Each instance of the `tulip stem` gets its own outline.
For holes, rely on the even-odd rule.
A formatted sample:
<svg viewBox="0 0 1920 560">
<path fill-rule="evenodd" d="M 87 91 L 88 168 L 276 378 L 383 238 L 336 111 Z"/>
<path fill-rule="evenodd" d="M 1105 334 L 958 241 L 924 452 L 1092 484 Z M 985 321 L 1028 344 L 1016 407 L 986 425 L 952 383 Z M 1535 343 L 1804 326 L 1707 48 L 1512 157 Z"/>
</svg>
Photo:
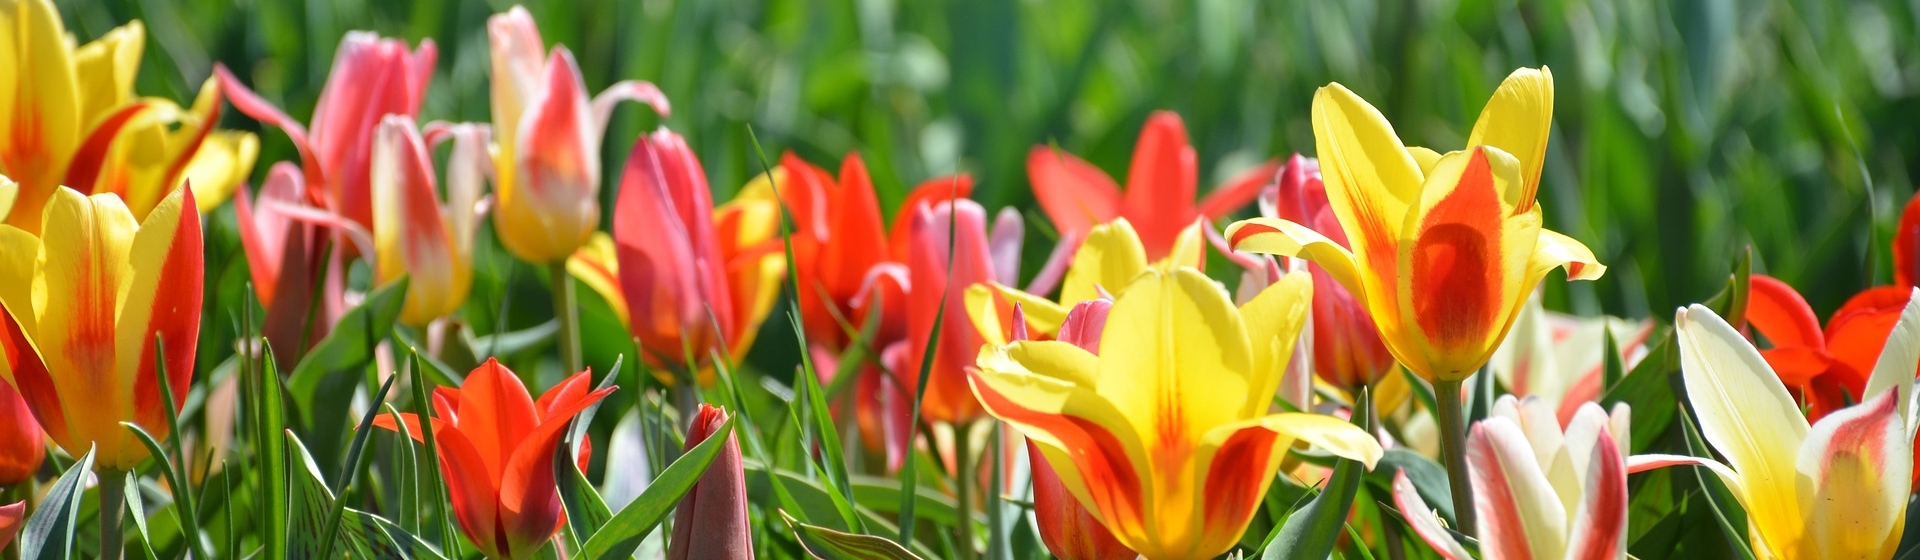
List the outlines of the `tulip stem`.
<svg viewBox="0 0 1920 560">
<path fill-rule="evenodd" d="M 975 556 L 972 534 L 972 483 L 978 469 L 972 464 L 971 448 L 973 431 L 970 424 L 955 427 L 954 450 L 956 473 L 955 480 L 957 520 L 955 527 L 955 546 L 959 560 L 972 560 Z"/>
<path fill-rule="evenodd" d="M 564 373 L 571 374 L 582 370 L 582 348 L 579 329 L 579 318 L 575 287 L 567 269 L 565 259 L 549 264 L 554 302 L 554 313 L 559 324 L 558 339 Z"/>
<path fill-rule="evenodd" d="M 1463 381 L 1434 381 L 1437 420 L 1441 434 L 1442 454 L 1448 474 L 1452 502 L 1458 531 L 1468 535 L 1477 535 L 1472 482 L 1468 475 L 1465 454 L 1466 425 L 1461 402 Z"/>
<path fill-rule="evenodd" d="M 127 472 L 118 470 L 104 469 L 97 472 L 98 481 L 99 511 L 100 556 L 101 560 L 121 560 L 124 542 L 122 534 L 123 514 L 125 507 L 125 486 L 127 479 Z"/>
</svg>

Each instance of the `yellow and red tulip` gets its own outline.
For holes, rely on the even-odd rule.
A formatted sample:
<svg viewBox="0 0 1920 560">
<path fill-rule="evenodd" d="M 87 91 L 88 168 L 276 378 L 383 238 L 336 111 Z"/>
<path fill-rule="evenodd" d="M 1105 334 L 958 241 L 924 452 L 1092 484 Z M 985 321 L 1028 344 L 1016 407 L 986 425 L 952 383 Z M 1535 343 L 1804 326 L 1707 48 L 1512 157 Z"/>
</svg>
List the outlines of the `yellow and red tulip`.
<svg viewBox="0 0 1920 560">
<path fill-rule="evenodd" d="M 487 157 L 484 128 L 465 124 L 430 128 L 429 135 L 437 139 L 452 137 L 456 143 L 448 165 L 447 205 L 439 203 L 437 183 L 428 147 L 410 117 L 390 114 L 381 121 L 375 137 L 371 169 L 373 204 L 374 281 L 383 284 L 405 276 L 410 279 L 400 321 L 418 327 L 457 311 L 468 295 L 472 279 L 472 239 L 477 218 L 473 209 L 480 196 Z"/>
<path fill-rule="evenodd" d="M 0 488 L 7 488 L 32 479 L 45 458 L 45 446 L 42 431 L 31 410 L 20 394 L 11 384 L 0 382 Z M 0 359 L 6 359 L 6 355 L 0 355 Z M 4 544 L 0 544 L 0 549 L 5 549 Z M 11 364 L 7 364 L 6 368 L 11 369 Z"/>
<path fill-rule="evenodd" d="M 735 199 L 715 210 L 704 171 L 683 138 L 665 129 L 640 138 L 629 156 L 616 203 L 613 239 L 617 264 L 607 267 L 616 272 L 629 315 L 629 326 L 647 360 L 664 382 L 672 382 L 667 367 L 683 368 L 703 385 L 712 383 L 711 360 L 726 351 L 732 359 L 744 355 L 776 299 L 785 265 L 779 230 L 780 208 L 765 175 L 742 189 Z"/>
<path fill-rule="evenodd" d="M 133 85 L 146 39 L 143 24 L 134 21 L 76 49 L 51 0 L 23 0 L 0 7 L 0 43 L 10 46 L 0 56 L 0 125 L 0 172 L 22 186 L 5 222 L 34 234 L 40 233 L 44 207 L 63 184 L 86 193 L 113 193 L 122 196 L 135 218 L 141 218 L 189 178 L 203 212 L 225 200 L 251 170 L 258 143 L 251 134 L 212 130 L 220 104 L 221 89 L 209 79 L 191 109 L 183 109 L 168 100 L 135 97 Z"/>
<path fill-rule="evenodd" d="M 666 97 L 651 83 L 636 81 L 617 82 L 589 101 L 580 69 L 567 47 L 557 45 L 542 59 L 543 41 L 529 12 L 517 5 L 506 13 L 494 15 L 488 22 L 492 76 L 491 96 L 496 190 L 495 227 L 504 246 L 517 257 L 530 263 L 547 264 L 569 258 L 598 229 L 599 213 L 598 196 L 601 174 L 600 147 L 606 123 L 618 101 L 643 100 L 664 118 L 670 111 Z"/>
<path fill-rule="evenodd" d="M 1108 528 L 1072 495 L 1038 446 L 1030 440 L 1027 447 L 1032 479 L 1035 521 L 1043 542 L 1055 556 L 1064 560 L 1129 560 L 1139 556 L 1119 541 Z M 1101 298 L 1077 303 L 1062 326 L 1057 340 L 1077 346 L 1093 354 L 1099 354 L 1100 336 L 1112 307 L 1112 299 Z"/>
<path fill-rule="evenodd" d="M 1495 403 L 1488 418 L 1472 426 L 1467 455 L 1473 474 L 1481 558 L 1488 560 L 1546 558 L 1593 560 L 1626 558 L 1628 502 L 1626 452 L 1629 413 L 1625 404 L 1617 404 L 1610 414 L 1592 402 L 1582 404 L 1563 430 L 1553 404 L 1537 397 L 1518 399 L 1506 394 Z M 1405 513 L 1416 534 L 1448 560 L 1469 560 L 1473 558 L 1447 533 L 1403 472 L 1397 473 L 1392 487 L 1396 506 Z"/>
<path fill-rule="evenodd" d="M 1361 461 L 1371 468 L 1383 452 L 1371 435 L 1349 423 L 1323 414 L 1267 413 L 1310 306 L 1311 281 L 1304 275 L 1289 275 L 1237 310 L 1223 288 L 1193 268 L 1145 272 L 1116 297 L 1101 331 L 1098 355 L 1063 341 L 1025 341 L 982 349 L 969 381 L 989 413 L 1013 426 L 1033 442 L 1069 492 L 1123 544 L 1150 559 L 1211 558 L 1227 551 L 1239 540 L 1287 452 L 1296 441 L 1319 446 L 1337 456 Z"/>
<path fill-rule="evenodd" d="M 1840 408 L 1810 426 L 1770 365 L 1747 339 L 1707 307 L 1696 305 L 1677 311 L 1675 322 L 1685 389 L 1704 438 L 1726 461 L 1678 455 L 1644 455 L 1630 458 L 1632 472 L 1670 465 L 1702 465 L 1718 475 L 1747 512 L 1749 536 L 1756 556 L 1764 560 L 1778 558 L 1878 559 L 1892 557 L 1903 533 L 1913 465 L 1912 443 L 1915 425 L 1909 400 L 1915 368 L 1920 365 L 1920 306 L 1911 300 L 1903 309 L 1857 405 Z"/>
<path fill-rule="evenodd" d="M 191 381 L 200 322 L 203 264 L 200 216 L 191 189 L 175 190 L 140 222 L 115 194 L 89 196 L 60 187 L 45 206 L 43 236 L 9 225 L 0 225 L 0 339 L 0 376 L 20 392 L 47 435 L 68 451 L 95 448 L 97 469 L 128 470 L 150 455 L 147 448 L 120 422 L 133 422 L 159 438 L 169 434 L 166 407 L 179 407 Z M 174 402 L 162 400 L 156 358 L 164 339 L 164 362 Z"/>
<path fill-rule="evenodd" d="M 411 52 L 403 40 L 382 38 L 372 32 L 358 31 L 347 33 L 338 46 L 327 80 L 317 100 L 309 129 L 249 89 L 224 66 L 216 67 L 216 73 L 238 111 L 284 131 L 302 158 L 300 164 L 311 205 L 337 213 L 363 229 L 372 228 L 371 169 L 375 131 L 382 118 L 388 115 L 417 116 L 438 58 L 434 41 L 424 40 Z"/>
<path fill-rule="evenodd" d="M 1219 219 L 1252 202 L 1266 181 L 1272 178 L 1279 164 L 1271 160 L 1241 174 L 1213 191 L 1195 205 L 1198 177 L 1197 159 L 1179 114 L 1159 110 L 1148 117 L 1136 144 L 1124 192 L 1100 169 L 1058 148 L 1042 145 L 1031 148 L 1026 164 L 1034 195 L 1063 238 L 1074 238 L 1098 225 L 1124 217 L 1139 229 L 1149 260 L 1161 260 L 1173 253 L 1182 231 L 1200 218 Z"/>
<path fill-rule="evenodd" d="M 1570 279 L 1591 281 L 1606 271 L 1582 243 L 1542 227 L 1541 210 L 1535 199 L 1552 110 L 1552 79 L 1548 71 L 1521 68 L 1506 79 L 1483 111 L 1464 150 L 1441 155 L 1429 149 L 1404 146 L 1383 116 L 1372 106 L 1336 82 L 1318 90 L 1311 110 L 1328 200 L 1352 250 L 1306 225 L 1281 219 L 1257 218 L 1236 223 L 1225 233 L 1236 250 L 1304 257 L 1318 264 L 1368 308 L 1389 350 L 1400 363 L 1429 381 L 1460 381 L 1483 366 L 1505 335 L 1535 285 L 1553 268 L 1565 268 Z"/>
<path fill-rule="evenodd" d="M 1037 338 L 1050 337 L 1059 328 L 1074 305 L 1102 297 L 1103 293 L 1115 295 L 1140 274 L 1150 269 L 1164 271 L 1179 267 L 1203 268 L 1205 257 L 1201 231 L 1202 221 L 1191 222 L 1178 232 L 1168 256 L 1155 260 L 1149 258 L 1144 240 L 1127 218 L 1092 226 L 1075 249 L 1061 286 L 1059 300 L 1055 302 L 997 281 L 968 285 L 965 294 L 966 311 L 976 330 L 991 344 L 1004 344 L 1012 340 L 1008 333 L 1007 314 L 1013 303 L 1021 304 L 1025 324 Z"/>
<path fill-rule="evenodd" d="M 723 449 L 677 507 L 667 554 L 669 560 L 711 559 L 718 560 L 743 560 L 753 558 L 752 533 L 747 510 L 747 494 L 741 453 L 736 436 L 729 430 Z M 703 403 L 688 432 L 684 449 L 689 451 L 711 437 L 727 424 L 728 416 L 724 410 Z"/>
<path fill-rule="evenodd" d="M 593 390 L 588 372 L 575 374 L 534 400 L 517 375 L 491 358 L 467 376 L 460 389 L 441 387 L 434 391 L 432 425 L 440 453 L 442 475 L 447 483 L 457 523 L 477 549 L 488 558 L 513 559 L 530 557 L 565 524 L 565 517 L 554 477 L 553 458 L 572 417 L 613 391 L 615 387 Z M 398 432 L 401 423 L 416 441 L 425 440 L 418 415 L 409 413 L 376 416 L 373 425 Z M 590 447 L 583 445 L 577 462 L 585 465 Z"/>
</svg>

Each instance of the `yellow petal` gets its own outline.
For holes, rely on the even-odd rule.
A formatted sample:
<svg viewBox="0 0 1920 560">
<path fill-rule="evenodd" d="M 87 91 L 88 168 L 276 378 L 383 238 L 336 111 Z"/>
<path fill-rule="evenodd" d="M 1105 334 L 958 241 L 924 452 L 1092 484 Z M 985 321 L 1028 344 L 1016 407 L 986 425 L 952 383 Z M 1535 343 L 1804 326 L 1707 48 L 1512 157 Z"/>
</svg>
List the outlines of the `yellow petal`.
<svg viewBox="0 0 1920 560">
<path fill-rule="evenodd" d="M 1254 357 L 1254 366 L 1249 381 L 1252 398 L 1248 399 L 1240 413 L 1241 418 L 1255 417 L 1265 413 L 1285 374 L 1311 307 L 1313 285 L 1311 275 L 1303 270 L 1287 274 L 1239 308 L 1240 315 L 1249 319 L 1247 326 L 1249 341 Z"/>
<path fill-rule="evenodd" d="M 604 232 L 595 232 L 584 245 L 567 260 L 567 268 L 570 275 L 584 283 L 604 300 L 620 320 L 621 325 L 629 324 L 629 313 L 619 279 L 614 245 L 610 236 Z"/>
<path fill-rule="evenodd" d="M 1172 252 L 1164 259 L 1153 265 L 1163 269 L 1169 269 L 1176 266 L 1183 266 L 1199 268 L 1204 266 L 1205 257 L 1203 239 L 1200 228 L 1203 222 L 1197 221 L 1181 229 L 1175 240 Z"/>
<path fill-rule="evenodd" d="M 1009 320 L 1001 317 L 996 298 L 1003 297 L 1019 305 L 1029 327 L 1046 334 L 1057 333 L 1069 310 L 1051 301 L 996 282 L 968 286 L 964 295 L 969 319 L 988 345 L 1002 345 L 1010 342 L 1011 333 L 1003 332 L 1003 326 Z"/>
<path fill-rule="evenodd" d="M 1768 535 L 1769 542 L 1781 542 L 1779 529 L 1795 535 L 1802 525 L 1800 486 L 1806 483 L 1796 470 L 1796 457 L 1809 429 L 1797 406 L 1761 355 L 1740 333 L 1706 307 L 1697 304 L 1676 312 L 1675 329 L 1680 348 L 1684 384 L 1704 438 L 1723 456 L 1742 482 L 1751 523 Z"/>
<path fill-rule="evenodd" d="M 74 58 L 80 103 L 80 124 L 88 127 L 117 108 L 131 101 L 134 95 L 134 85 L 145 42 L 144 25 L 136 20 L 112 30 L 75 51 Z"/>
<path fill-rule="evenodd" d="M 1431 174 L 1432 170 L 1441 157 L 1441 154 L 1432 149 L 1420 146 L 1409 146 L 1407 149 L 1417 162 L 1423 174 Z"/>
<path fill-rule="evenodd" d="M 1319 160 L 1329 201 L 1357 254 L 1368 255 L 1371 247 L 1387 245 L 1400 236 L 1399 229 L 1402 219 L 1419 201 L 1424 176 L 1418 163 L 1397 137 L 1391 124 L 1371 105 L 1340 84 L 1335 83 L 1318 89 L 1312 105 L 1312 119 Z"/>
<path fill-rule="evenodd" d="M 1076 253 L 1061 287 L 1060 303 L 1069 307 L 1079 302 L 1099 298 L 1097 287 L 1116 295 L 1148 267 L 1144 246 L 1136 231 L 1129 222 L 1122 218 L 1106 224 L 1094 226 Z"/>
<path fill-rule="evenodd" d="M 126 345 L 115 327 L 135 282 L 134 261 L 160 257 L 131 255 L 138 227 L 132 215 L 116 195 L 85 196 L 65 187 L 57 189 L 45 209 L 46 236 L 42 239 L 40 276 L 34 285 L 39 323 L 32 336 L 50 372 L 62 372 L 53 378 L 75 441 L 117 442 L 125 431 L 116 422 L 131 418 L 131 383 L 125 380 L 116 356 Z M 84 404 L 90 411 L 73 409 Z"/>
<path fill-rule="evenodd" d="M 241 183 L 246 181 L 257 159 L 259 148 L 258 138 L 253 133 L 221 130 L 210 132 L 187 165 L 184 175 L 195 195 L 196 202 L 202 213 L 212 212 L 231 197 Z"/>
<path fill-rule="evenodd" d="M 1569 280 L 1595 280 L 1604 275 L 1607 267 L 1599 262 L 1588 247 L 1579 241 L 1558 232 L 1542 229 L 1539 233 L 1539 238 L 1528 266 L 1527 276 L 1536 282 L 1554 268 L 1563 268 L 1566 272 Z"/>
<path fill-rule="evenodd" d="M 1262 217 L 1239 221 L 1229 226 L 1224 234 L 1234 250 L 1303 258 L 1321 266 L 1337 282 L 1354 294 L 1361 304 L 1366 304 L 1366 287 L 1362 281 L 1354 255 L 1336 242 L 1309 228 L 1283 219 Z"/>
<path fill-rule="evenodd" d="M 1525 189 L 1518 205 L 1522 212 L 1530 209 L 1538 186 L 1550 129 L 1554 98 L 1554 90 L 1551 72 L 1544 65 L 1541 69 L 1523 68 L 1516 70 L 1505 79 L 1483 109 L 1468 139 L 1468 146 L 1487 145 L 1498 147 L 1519 159 Z"/>
<path fill-rule="evenodd" d="M 1245 326 L 1224 290 L 1207 277 L 1189 267 L 1167 272 L 1154 271 L 1142 275 L 1116 298 L 1103 331 L 1097 383 L 1099 393 L 1127 415 L 1148 448 L 1156 455 L 1156 467 L 1170 467 L 1176 461 L 1184 461 L 1212 428 L 1238 421 L 1248 399 L 1270 399 L 1250 394 L 1249 379 L 1252 363 Z M 1160 477 L 1180 477 L 1176 472 L 1160 472 Z"/>
<path fill-rule="evenodd" d="M 1347 421 L 1323 414 L 1301 413 L 1278 413 L 1264 416 L 1243 422 L 1238 426 L 1257 426 L 1293 440 L 1304 442 L 1338 457 L 1361 462 L 1371 471 L 1376 465 L 1385 452 L 1375 437 Z"/>
<path fill-rule="evenodd" d="M 0 176 L 0 223 L 3 223 L 9 214 L 19 194 L 19 185 L 11 179 L 4 176 Z"/>
<path fill-rule="evenodd" d="M 24 208 L 39 213 L 44 197 L 50 196 L 64 174 L 66 163 L 81 140 L 81 122 L 72 47 L 58 13 L 49 0 L 22 0 L 12 4 L 15 36 L 7 42 L 12 56 L 1 57 L 14 66 L 0 69 L 11 83 L 0 84 L 7 93 L 0 95 L 0 130 L 11 132 L 0 136 L 0 170 L 24 184 Z M 11 218 L 33 232 L 39 231 L 39 214 L 15 215 Z"/>
</svg>

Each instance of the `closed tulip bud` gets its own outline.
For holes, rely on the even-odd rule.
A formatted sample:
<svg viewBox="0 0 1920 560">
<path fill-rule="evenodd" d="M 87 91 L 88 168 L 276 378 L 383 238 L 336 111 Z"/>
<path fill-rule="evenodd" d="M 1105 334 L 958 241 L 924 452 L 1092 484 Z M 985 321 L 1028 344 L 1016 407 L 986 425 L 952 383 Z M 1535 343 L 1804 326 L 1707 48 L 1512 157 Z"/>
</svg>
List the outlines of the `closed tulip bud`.
<svg viewBox="0 0 1920 560">
<path fill-rule="evenodd" d="M 149 451 L 121 422 L 133 422 L 160 439 L 169 433 L 166 408 L 183 403 L 194 371 L 195 345 L 200 324 L 203 264 L 200 217 L 190 189 L 178 189 L 139 223 L 117 195 L 86 196 L 65 187 L 54 193 L 45 210 L 43 236 L 0 224 L 0 335 L 0 377 L 17 388 L 49 437 L 69 451 L 95 448 L 98 470 L 128 470 L 149 456 Z M 164 402 L 159 388 L 162 339 L 164 343 L 164 366 L 175 402 Z"/>
<path fill-rule="evenodd" d="M 723 448 L 699 480 L 678 505 L 667 555 L 669 560 L 708 559 L 714 560 L 753 559 L 752 538 L 748 517 L 746 489 L 741 454 L 736 437 L 728 430 Z M 727 424 L 728 414 L 722 409 L 703 403 L 687 435 L 685 449 L 689 451 L 714 435 Z"/>
</svg>

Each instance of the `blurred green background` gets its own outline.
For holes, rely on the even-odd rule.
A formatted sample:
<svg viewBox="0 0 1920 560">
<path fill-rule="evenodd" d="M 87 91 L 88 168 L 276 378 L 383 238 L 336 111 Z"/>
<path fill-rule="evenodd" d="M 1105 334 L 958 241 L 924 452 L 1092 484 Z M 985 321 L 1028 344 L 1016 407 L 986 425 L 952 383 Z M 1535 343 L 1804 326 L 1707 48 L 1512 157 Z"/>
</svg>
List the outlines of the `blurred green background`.
<svg viewBox="0 0 1920 560">
<path fill-rule="evenodd" d="M 889 208 L 908 184 L 957 169 L 975 174 L 983 204 L 1032 209 L 1023 156 L 1034 143 L 1055 143 L 1122 177 L 1140 124 L 1156 108 L 1181 113 L 1200 156 L 1203 188 L 1259 160 L 1313 149 L 1308 106 L 1315 87 L 1338 80 L 1379 106 L 1409 143 L 1453 149 L 1500 78 L 1518 66 L 1549 65 L 1557 77 L 1556 114 L 1542 193 L 1549 226 L 1586 241 L 1612 270 L 1604 280 L 1571 286 L 1550 280 L 1552 304 L 1579 312 L 1658 317 L 1718 290 L 1739 248 L 1751 242 L 1759 269 L 1799 286 L 1823 316 L 1860 288 L 1889 281 L 1888 235 L 1911 191 L 1920 130 L 1920 3 L 1895 1 L 1755 0 L 1350 1 L 1346 2 L 987 0 L 900 2 L 593 0 L 528 4 L 548 42 L 572 47 L 593 90 L 620 79 L 650 79 L 669 94 L 676 110 L 666 124 L 690 138 L 722 196 L 761 170 L 747 132 L 750 126 L 771 157 L 786 148 L 831 169 L 848 150 L 864 153 Z M 186 99 L 215 63 L 223 63 L 298 118 L 310 114 L 340 37 L 350 28 L 439 43 L 442 53 L 422 118 L 487 121 L 486 18 L 510 3 L 445 1 L 96 0 L 61 4 L 71 30 L 85 41 L 130 18 L 147 21 L 150 40 L 138 89 L 144 94 Z M 525 324 L 550 318 L 540 272 L 483 255 L 475 306 L 497 305 L 503 274 L 525 285 Z M 653 114 L 635 104 L 619 112 L 605 143 L 608 186 L 636 135 L 657 125 Z M 256 176 L 293 153 L 283 133 L 268 130 Z M 1045 236 L 1029 235 L 1028 271 L 1044 256 Z M 257 123 L 229 111 L 227 126 L 258 130 Z M 468 320 L 483 324 L 491 316 L 469 307 Z"/>
</svg>

